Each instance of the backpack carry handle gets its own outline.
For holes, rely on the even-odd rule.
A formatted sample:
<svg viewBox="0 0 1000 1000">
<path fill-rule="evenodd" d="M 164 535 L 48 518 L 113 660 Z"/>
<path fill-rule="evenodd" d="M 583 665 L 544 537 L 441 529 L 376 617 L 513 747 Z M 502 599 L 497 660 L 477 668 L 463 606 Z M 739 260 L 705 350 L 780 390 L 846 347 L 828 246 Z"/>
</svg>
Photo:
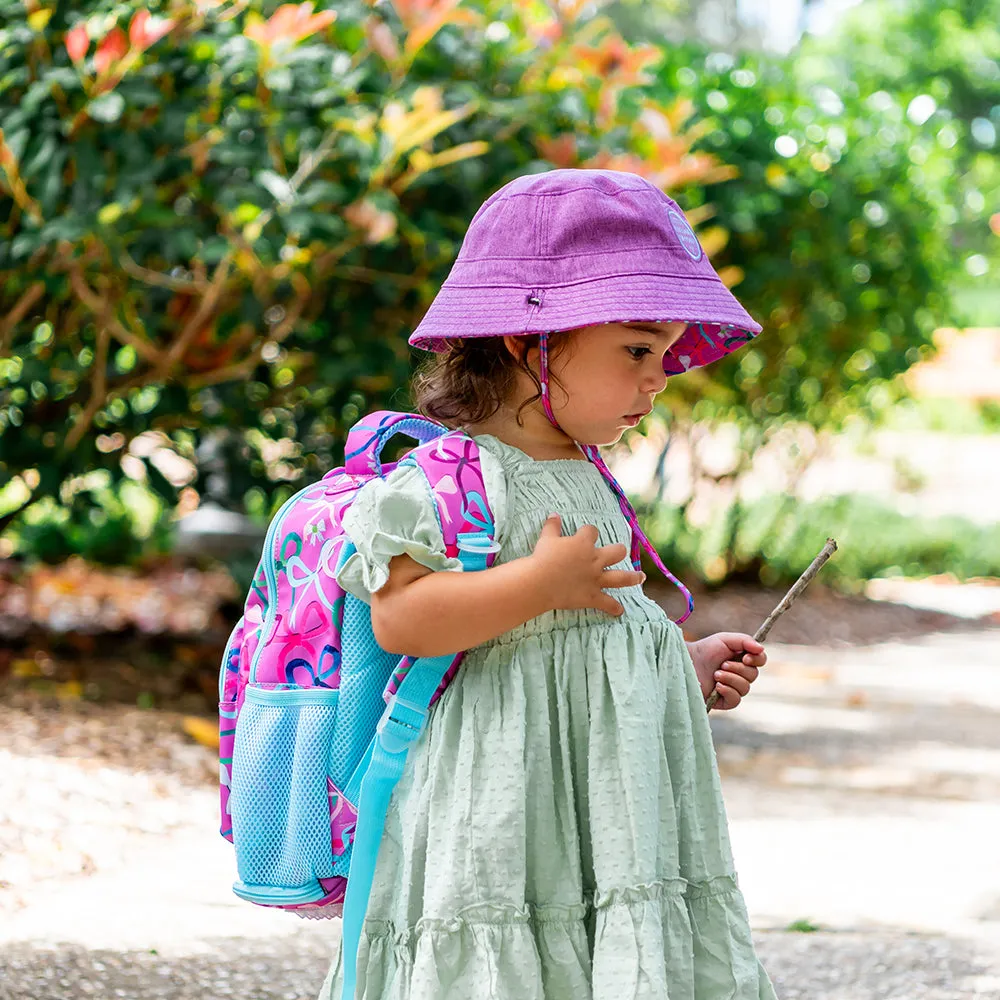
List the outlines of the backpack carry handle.
<svg viewBox="0 0 1000 1000">
<path fill-rule="evenodd" d="M 355 424 L 348 434 L 345 449 L 345 471 L 352 475 L 382 475 L 381 453 L 389 440 L 398 433 L 414 438 L 422 445 L 449 432 L 447 427 L 433 420 L 411 414 L 391 411 L 376 411 Z"/>
</svg>

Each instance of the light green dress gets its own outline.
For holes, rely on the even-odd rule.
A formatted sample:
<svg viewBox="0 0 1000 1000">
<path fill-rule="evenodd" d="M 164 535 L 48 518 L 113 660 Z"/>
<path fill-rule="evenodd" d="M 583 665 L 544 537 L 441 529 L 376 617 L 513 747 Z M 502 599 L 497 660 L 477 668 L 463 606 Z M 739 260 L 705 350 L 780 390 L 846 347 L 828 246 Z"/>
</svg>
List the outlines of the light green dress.
<svg viewBox="0 0 1000 1000">
<path fill-rule="evenodd" d="M 774 990 L 756 955 L 733 861 L 711 734 L 701 690 L 680 630 L 638 587 L 613 591 L 626 610 L 620 619 L 596 610 L 551 611 L 469 651 L 456 678 L 435 707 L 390 805 L 358 960 L 357 998 L 365 1000 L 775 1000 Z M 478 436 L 489 498 L 498 518 L 499 564 L 531 554 L 546 515 L 559 512 L 566 535 L 589 523 L 600 529 L 600 544 L 629 543 L 629 527 L 599 471 L 586 460 L 538 461 L 489 435 Z M 435 570 L 460 570 L 445 554 L 428 493 L 416 470 L 399 470 L 359 495 L 353 522 L 344 522 L 360 552 L 341 572 L 345 587 L 365 598 L 385 582 L 389 557 L 404 552 Z M 341 1000 L 340 954 L 321 989 L 320 1000 Z"/>
</svg>

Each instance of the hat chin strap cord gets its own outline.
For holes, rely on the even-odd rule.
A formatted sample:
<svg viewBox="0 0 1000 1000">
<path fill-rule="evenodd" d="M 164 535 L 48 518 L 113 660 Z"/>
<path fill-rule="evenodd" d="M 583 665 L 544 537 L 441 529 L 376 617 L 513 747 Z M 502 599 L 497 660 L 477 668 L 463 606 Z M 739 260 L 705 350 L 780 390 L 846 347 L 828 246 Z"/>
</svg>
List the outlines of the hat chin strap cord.
<svg viewBox="0 0 1000 1000">
<path fill-rule="evenodd" d="M 687 610 L 675 623 L 680 624 L 687 620 L 694 608 L 693 598 L 687 587 L 667 569 L 653 546 L 640 528 L 636 514 L 623 490 L 602 458 L 597 445 L 584 445 L 576 442 L 586 456 L 597 468 L 617 498 L 619 505 L 631 528 L 632 533 L 631 562 L 636 569 L 640 569 L 640 547 L 645 550 L 660 572 L 680 590 L 687 602 Z M 543 331 L 539 336 L 540 348 L 540 377 L 542 406 L 549 421 L 557 429 L 562 430 L 554 416 L 549 397 L 549 380 L 548 333 Z"/>
</svg>

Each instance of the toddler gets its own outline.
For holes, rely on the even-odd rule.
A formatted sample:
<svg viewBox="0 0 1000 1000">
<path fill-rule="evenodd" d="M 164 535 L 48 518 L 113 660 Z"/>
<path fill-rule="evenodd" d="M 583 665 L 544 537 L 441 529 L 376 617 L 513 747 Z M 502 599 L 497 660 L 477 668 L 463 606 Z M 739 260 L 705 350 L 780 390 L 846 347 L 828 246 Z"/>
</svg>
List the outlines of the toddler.
<svg viewBox="0 0 1000 1000">
<path fill-rule="evenodd" d="M 717 689 L 722 710 L 735 708 L 767 659 L 762 646 L 743 633 L 721 633 L 693 643 L 642 590 L 637 545 L 650 548 L 598 451 L 648 415 L 668 376 L 716 361 L 761 331 L 722 283 L 676 204 L 638 175 L 606 170 L 557 170 L 516 179 L 488 199 L 470 223 L 458 260 L 410 342 L 437 354 L 414 384 L 420 412 L 475 436 L 500 548 L 492 568 L 469 574 L 447 553 L 421 470 L 403 466 L 361 490 L 343 525 L 357 549 L 337 574 L 343 588 L 371 604 L 375 637 L 390 652 L 428 657 L 468 649 L 461 668 L 432 711 L 390 804 L 350 994 L 365 1000 L 775 1000 L 773 987 L 757 958 L 733 861 L 705 698 Z M 322 1000 L 340 1000 L 345 992 L 342 954 L 335 960 L 322 991 Z"/>
</svg>

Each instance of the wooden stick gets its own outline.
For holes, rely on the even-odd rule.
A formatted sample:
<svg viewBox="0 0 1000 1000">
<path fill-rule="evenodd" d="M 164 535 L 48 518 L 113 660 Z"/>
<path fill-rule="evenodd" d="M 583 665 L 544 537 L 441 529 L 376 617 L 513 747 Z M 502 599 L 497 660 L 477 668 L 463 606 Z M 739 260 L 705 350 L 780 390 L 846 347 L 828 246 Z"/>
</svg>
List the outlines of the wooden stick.
<svg viewBox="0 0 1000 1000">
<path fill-rule="evenodd" d="M 762 643 L 781 614 L 788 610 L 796 599 L 814 578 L 825 563 L 837 549 L 837 544 L 834 539 L 828 538 L 823 548 L 800 577 L 793 585 L 754 635 L 756 641 Z M 713 690 L 706 701 L 706 709 L 709 713 L 720 698 L 717 690 Z"/>
</svg>

